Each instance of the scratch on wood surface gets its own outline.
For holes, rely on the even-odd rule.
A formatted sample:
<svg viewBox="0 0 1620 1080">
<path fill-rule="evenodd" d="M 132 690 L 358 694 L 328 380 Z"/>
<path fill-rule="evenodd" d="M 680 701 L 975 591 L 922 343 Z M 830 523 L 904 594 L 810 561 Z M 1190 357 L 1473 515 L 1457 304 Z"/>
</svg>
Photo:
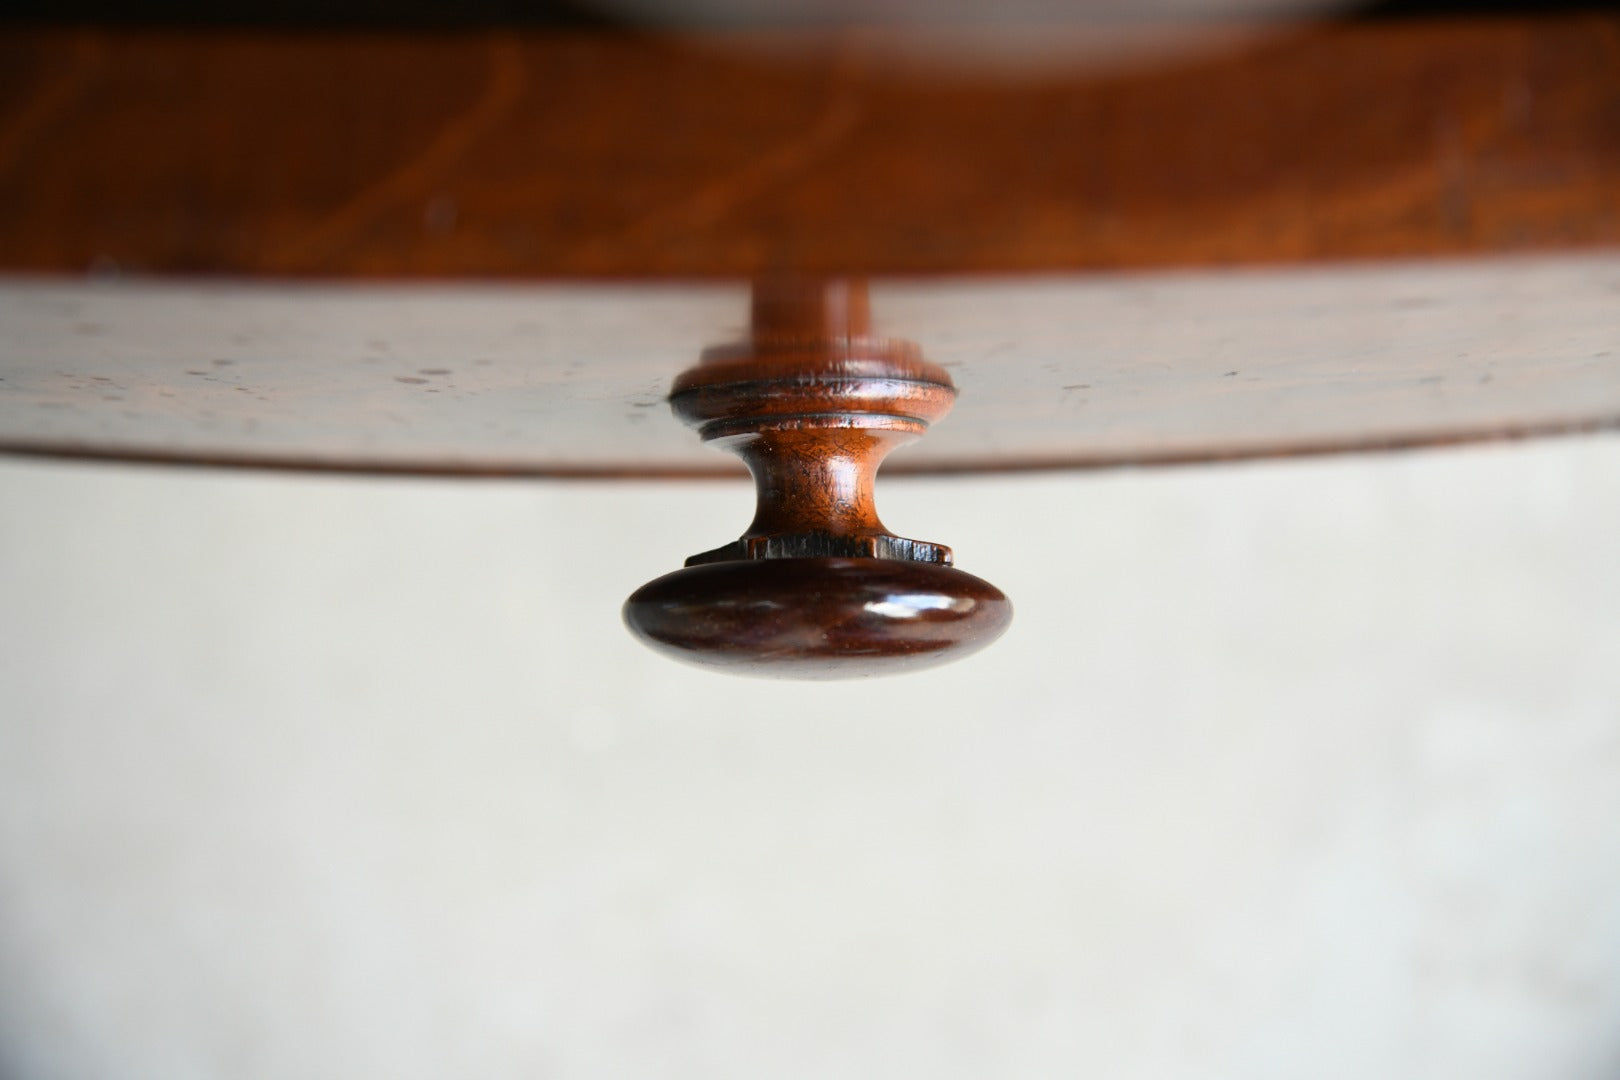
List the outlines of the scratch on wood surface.
<svg viewBox="0 0 1620 1080">
<path fill-rule="evenodd" d="M 500 37 L 490 44 L 489 77 L 479 98 L 465 111 L 457 115 L 413 156 L 389 174 L 363 190 L 301 235 L 274 251 L 270 261 L 277 266 L 306 268 L 319 263 L 351 238 L 400 205 L 425 200 L 437 179 L 481 138 L 494 129 L 522 95 L 526 77 L 521 51 L 514 40 Z"/>
</svg>

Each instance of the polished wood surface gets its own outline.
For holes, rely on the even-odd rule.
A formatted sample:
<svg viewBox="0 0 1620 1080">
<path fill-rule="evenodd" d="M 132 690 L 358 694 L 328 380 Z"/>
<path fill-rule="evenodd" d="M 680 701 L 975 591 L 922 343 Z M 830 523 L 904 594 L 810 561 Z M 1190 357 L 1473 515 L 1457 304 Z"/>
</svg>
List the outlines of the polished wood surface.
<svg viewBox="0 0 1620 1080">
<path fill-rule="evenodd" d="M 914 341 L 959 391 L 952 413 L 885 463 L 884 474 L 1143 464 L 1383 448 L 1620 426 L 1620 255 L 1591 255 L 1459 261 L 1426 260 L 1291 268 L 978 280 L 873 281 L 871 295 L 875 334 Z M 357 286 L 122 281 L 0 283 L 0 450 L 105 459 L 460 475 L 597 476 L 742 475 L 734 455 L 714 452 L 670 414 L 668 399 L 679 375 L 709 349 L 741 340 L 750 318 L 746 285 Z"/>
<path fill-rule="evenodd" d="M 13 30 L 0 34 L 0 270 L 85 273 L 547 278 L 746 275 L 785 267 L 836 272 L 961 273 L 1137 268 L 1389 256 L 1512 252 L 1620 244 L 1620 17 L 1593 15 L 1340 23 L 1283 31 L 1152 67 L 1109 73 L 1045 68 L 1020 78 L 894 66 L 853 45 L 795 52 L 747 35 L 687 36 L 483 31 L 444 35 L 308 32 Z"/>
<path fill-rule="evenodd" d="M 791 276 L 764 277 L 753 285 L 750 330 L 743 341 L 709 350 L 701 362 L 678 376 L 670 400 L 674 412 L 710 443 L 742 457 L 755 479 L 758 509 L 738 541 L 689 557 L 684 568 L 639 588 L 624 605 L 624 621 L 645 642 L 679 660 L 760 674 L 828 678 L 917 670 L 978 649 L 1004 632 L 1012 612 L 1004 594 L 988 583 L 954 569 L 948 546 L 894 536 L 878 518 L 874 492 L 877 469 L 890 451 L 921 436 L 950 410 L 956 393 L 948 372 L 925 361 L 915 342 L 873 334 L 867 285 L 860 280 Z"/>
<path fill-rule="evenodd" d="M 672 36 L 475 30 L 463 33 L 15 30 L 0 34 L 0 450 L 119 459 L 424 473 L 570 476 L 711 474 L 735 470 L 667 416 L 675 376 L 747 327 L 746 279 L 760 272 L 873 272 L 875 334 L 915 342 L 961 391 L 952 417 L 887 468 L 924 472 L 1156 463 L 1415 445 L 1612 427 L 1620 421 L 1614 333 L 1620 263 L 1620 17 L 1592 14 L 1329 23 L 1270 32 L 1147 67 L 990 73 L 885 63 L 864 44 L 792 49 L 754 35 Z"/>
<path fill-rule="evenodd" d="M 734 558 L 809 557 L 888 557 L 947 564 L 953 561 L 949 547 L 893 536 L 878 518 L 874 493 L 877 470 L 892 451 L 919 438 L 950 410 L 957 394 L 947 371 L 925 360 L 916 342 L 873 334 L 865 280 L 765 277 L 753 284 L 751 326 L 745 340 L 707 350 L 702 361 L 676 378 L 670 397 L 671 409 L 710 445 L 738 455 L 753 475 L 759 497 L 754 520 L 738 541 L 688 559 L 688 565 Z"/>
<path fill-rule="evenodd" d="M 971 574 L 939 564 L 882 558 L 786 558 L 730 561 L 688 567 L 656 579 L 634 592 L 623 607 L 626 624 L 641 641 L 673 659 L 734 674 L 821 680 L 908 673 L 964 657 L 994 642 L 1010 623 L 1012 607 L 1000 590 Z"/>
</svg>

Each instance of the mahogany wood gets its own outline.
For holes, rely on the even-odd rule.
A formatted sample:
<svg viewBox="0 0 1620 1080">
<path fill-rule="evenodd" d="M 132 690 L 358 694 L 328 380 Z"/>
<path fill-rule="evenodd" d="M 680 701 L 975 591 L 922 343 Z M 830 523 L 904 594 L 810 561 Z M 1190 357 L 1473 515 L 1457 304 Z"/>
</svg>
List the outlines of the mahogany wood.
<svg viewBox="0 0 1620 1080">
<path fill-rule="evenodd" d="M 937 564 L 891 559 L 796 558 L 729 561 L 689 567 L 652 581 L 631 595 L 624 608 L 625 621 L 638 638 L 671 658 L 736 674 L 813 679 L 846 678 L 912 672 L 965 656 L 995 641 L 1011 618 L 1011 606 L 999 590 L 973 575 Z"/>
<path fill-rule="evenodd" d="M 1047 71 L 1007 80 L 886 65 L 853 47 L 792 53 L 743 35 L 688 36 L 484 31 L 435 36 L 318 32 L 11 30 L 0 35 L 0 270 L 254 275 L 571 277 L 750 274 L 784 267 L 841 273 L 1038 271 L 1517 251 L 1620 243 L 1620 16 L 1592 15 L 1341 23 L 1277 34 L 1236 50 L 1120 75 Z"/>
<path fill-rule="evenodd" d="M 1112 74 L 1052 72 L 995 79 L 891 65 L 856 47 L 783 52 L 781 39 L 488 32 L 442 37 L 315 33 L 16 31 L 0 35 L 0 272 L 561 278 L 1041 272 L 1516 251 L 1620 244 L 1620 17 L 1591 16 L 1337 25 L 1294 32 L 1163 68 Z M 776 277 L 756 295 L 753 332 L 745 346 L 715 349 L 676 382 L 669 403 L 709 441 L 735 449 L 756 476 L 759 511 L 741 538 L 638 590 L 624 606 L 630 628 L 656 648 L 698 664 L 820 677 L 915 669 L 983 646 L 1006 628 L 1011 606 L 996 588 L 951 567 L 948 547 L 888 534 L 871 497 L 878 462 L 950 408 L 955 386 L 909 342 L 875 336 L 861 289 Z M 1492 413 L 1495 363 L 1479 364 L 1451 338 L 1418 335 L 1410 348 L 1433 373 L 1367 379 L 1370 353 L 1299 380 L 1237 360 L 1219 376 L 1292 391 L 1309 408 L 1323 390 L 1353 407 L 1278 425 L 1267 440 L 1228 422 L 1210 442 L 1185 441 L 1193 364 L 1166 365 L 1168 388 L 1121 460 L 1161 459 L 1376 444 L 1380 392 L 1418 415 L 1395 426 L 1401 442 L 1612 424 L 1616 382 L 1608 352 L 1572 334 L 1520 371 L 1551 373 L 1552 394 Z M 143 362 L 91 374 L 108 349 L 56 341 L 6 345 L 0 448 L 140 455 L 155 423 L 212 445 L 255 447 L 277 399 L 227 372 L 236 358 L 217 354 L 184 375 L 214 385 L 177 395 Z M 959 467 L 1079 463 L 1138 409 L 1162 362 L 1149 353 L 1114 387 L 1095 358 L 1063 376 L 1064 352 L 1048 352 L 1033 394 L 1060 434 L 1056 450 L 1009 455 L 997 441 L 1031 412 L 990 398 L 989 436 Z M 428 395 L 456 389 L 448 362 L 387 376 L 375 354 L 358 405 L 373 426 L 312 458 L 361 466 L 382 420 L 408 425 L 375 388 L 385 379 Z M 308 381 L 291 387 L 294 424 L 311 414 Z M 1234 394 L 1223 380 L 1206 400 L 1278 403 Z M 1099 385 L 1110 402 L 1099 423 L 1089 406 Z M 567 471 L 571 446 L 537 471 Z M 526 442 L 534 417 L 507 416 Z M 1582 302 L 1609 287 L 1590 276 Z M 285 356 L 265 368 L 285 378 Z M 160 400 L 130 403 L 146 387 Z"/>
<path fill-rule="evenodd" d="M 821 678 L 863 675 L 928 666 L 987 644 L 1005 629 L 1012 609 L 996 587 L 952 568 L 950 548 L 891 535 L 876 515 L 873 487 L 878 466 L 891 448 L 918 437 L 950 408 L 956 392 L 946 371 L 926 362 L 915 343 L 872 335 L 865 282 L 774 277 L 755 283 L 749 341 L 715 349 L 677 379 L 670 399 L 673 410 L 707 441 L 739 454 L 753 473 L 758 491 L 758 513 L 739 541 L 689 558 L 685 567 L 633 593 L 623 609 L 626 622 L 640 638 L 678 659 L 730 668 L 745 665 L 756 673 Z"/>
<path fill-rule="evenodd" d="M 1005 80 L 883 66 L 852 50 L 792 55 L 740 47 L 759 39 L 474 31 L 455 35 L 48 30 L 0 32 L 0 271 L 95 271 L 96 282 L 0 281 L 0 450 L 124 459 L 452 474 L 689 476 L 725 467 L 654 420 L 673 374 L 737 325 L 734 278 L 682 288 L 646 275 L 750 273 L 764 267 L 970 272 L 1101 268 L 1109 273 L 883 281 L 883 330 L 923 342 L 965 395 L 946 431 L 897 456 L 894 469 L 935 472 L 1180 461 L 1386 447 L 1610 427 L 1620 420 L 1620 382 L 1613 373 L 1613 256 L 1502 258 L 1519 250 L 1620 244 L 1620 18 L 1589 15 L 1327 24 L 1155 69 L 1110 75 L 1053 72 Z M 357 276 L 635 277 L 629 281 L 416 289 L 350 286 Z M 1477 261 L 1389 261 L 1231 274 L 1227 263 L 1470 253 Z M 253 281 L 151 282 L 142 273 L 253 275 Z M 1223 267 L 1195 275 L 1119 272 L 1184 264 Z M 263 278 L 287 274 L 345 278 L 313 288 Z"/>
<path fill-rule="evenodd" d="M 688 565 L 731 558 L 806 556 L 895 557 L 950 564 L 949 548 L 892 536 L 879 521 L 872 492 L 877 470 L 890 451 L 918 437 L 949 410 L 957 393 L 946 370 L 926 362 L 916 342 L 872 335 L 867 283 L 848 279 L 819 279 L 764 277 L 753 286 L 752 323 L 748 342 L 706 350 L 702 363 L 676 378 L 669 402 L 678 417 L 698 429 L 704 441 L 737 454 L 753 474 L 759 495 L 755 520 L 737 543 L 688 559 Z"/>
</svg>

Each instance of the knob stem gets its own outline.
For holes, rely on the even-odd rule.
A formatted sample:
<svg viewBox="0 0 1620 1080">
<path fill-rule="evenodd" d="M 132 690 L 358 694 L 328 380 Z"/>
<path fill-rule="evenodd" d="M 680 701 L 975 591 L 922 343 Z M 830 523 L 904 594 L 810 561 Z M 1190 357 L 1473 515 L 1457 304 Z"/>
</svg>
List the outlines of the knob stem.
<svg viewBox="0 0 1620 1080">
<path fill-rule="evenodd" d="M 989 643 L 1010 620 L 1010 605 L 995 586 L 951 568 L 952 552 L 943 545 L 894 536 L 877 516 L 873 489 L 878 468 L 889 451 L 922 435 L 954 402 L 955 389 L 946 371 L 925 361 L 915 343 L 873 335 L 866 286 L 860 281 L 774 278 L 755 283 L 750 336 L 745 342 L 713 348 L 676 380 L 670 398 L 673 411 L 711 444 L 739 454 L 755 477 L 756 516 L 739 540 L 686 559 L 686 568 L 643 586 L 625 605 L 625 621 L 647 643 L 693 663 L 822 679 L 928 665 Z"/>
</svg>

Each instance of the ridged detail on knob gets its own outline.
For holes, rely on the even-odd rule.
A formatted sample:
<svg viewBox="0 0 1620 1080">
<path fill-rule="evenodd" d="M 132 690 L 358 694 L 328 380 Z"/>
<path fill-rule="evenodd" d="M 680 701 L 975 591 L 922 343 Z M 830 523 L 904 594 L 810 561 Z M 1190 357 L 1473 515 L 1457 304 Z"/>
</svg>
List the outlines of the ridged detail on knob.
<svg viewBox="0 0 1620 1080">
<path fill-rule="evenodd" d="M 912 341 L 872 336 L 864 283 L 777 279 L 755 283 L 752 335 L 746 343 L 713 348 L 675 381 L 670 397 L 672 411 L 711 444 L 739 454 L 755 478 L 758 498 L 754 520 L 738 540 L 687 559 L 687 567 L 643 586 L 625 603 L 625 619 L 637 637 L 681 660 L 751 673 L 826 678 L 915 669 L 970 652 L 999 636 L 1010 620 L 1011 606 L 993 585 L 951 568 L 952 552 L 945 545 L 895 536 L 881 524 L 872 494 L 877 469 L 890 450 L 920 436 L 952 407 L 956 391 L 946 371 L 926 361 Z"/>
</svg>

